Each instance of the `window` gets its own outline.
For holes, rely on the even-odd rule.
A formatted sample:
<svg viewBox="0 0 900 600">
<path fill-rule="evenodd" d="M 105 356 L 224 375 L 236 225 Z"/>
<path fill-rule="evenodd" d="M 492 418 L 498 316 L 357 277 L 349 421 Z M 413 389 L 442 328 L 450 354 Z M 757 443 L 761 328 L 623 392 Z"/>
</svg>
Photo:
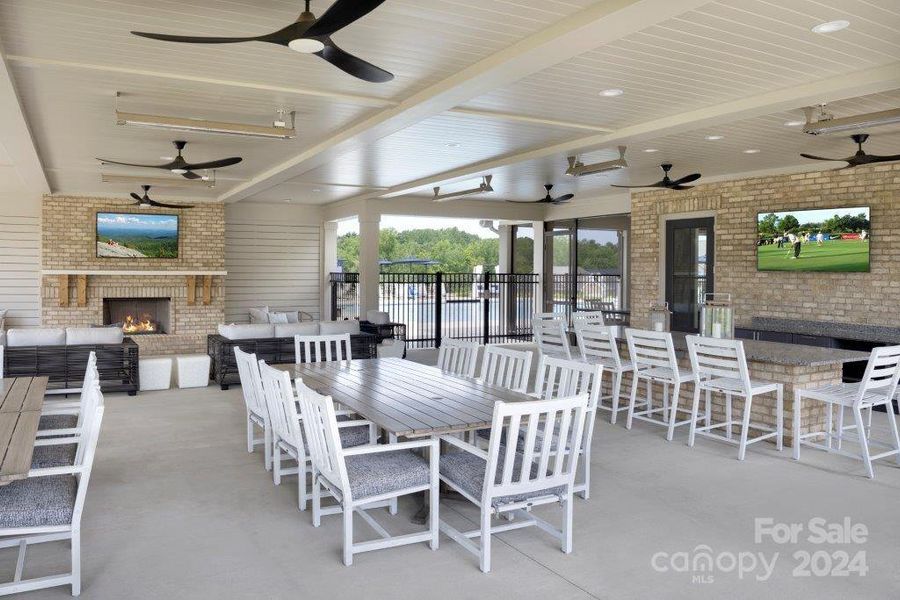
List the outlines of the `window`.
<svg viewBox="0 0 900 600">
<path fill-rule="evenodd" d="M 524 274 L 534 272 L 534 234 L 533 227 L 529 225 L 516 225 L 512 227 L 512 234 L 511 238 L 512 244 L 512 273 Z"/>
</svg>

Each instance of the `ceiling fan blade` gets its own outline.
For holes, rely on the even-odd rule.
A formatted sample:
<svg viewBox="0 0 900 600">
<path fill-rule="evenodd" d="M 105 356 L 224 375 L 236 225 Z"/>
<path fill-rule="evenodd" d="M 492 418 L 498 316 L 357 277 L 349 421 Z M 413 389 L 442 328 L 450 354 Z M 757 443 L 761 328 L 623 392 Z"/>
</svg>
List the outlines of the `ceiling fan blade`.
<svg viewBox="0 0 900 600">
<path fill-rule="evenodd" d="M 193 180 L 195 180 L 203 178 L 199 175 L 191 171 L 187 171 L 181 175 L 186 179 Z"/>
<path fill-rule="evenodd" d="M 571 194 L 566 194 L 553 199 L 552 200 L 553 203 L 563 203 L 567 202 L 573 198 L 574 198 L 574 194 L 569 193 Z"/>
<path fill-rule="evenodd" d="M 99 161 L 104 164 L 111 164 L 115 165 L 136 167 L 145 168 L 168 168 L 168 165 L 156 165 L 138 164 L 121 162 L 109 160 L 108 159 L 96 158 Z"/>
<path fill-rule="evenodd" d="M 622 188 L 640 188 L 657 187 L 659 186 L 658 182 L 653 184 L 637 185 L 621 185 L 611 184 L 611 187 Z"/>
<path fill-rule="evenodd" d="M 676 190 L 684 190 L 691 189 L 696 186 L 691 186 L 679 185 L 675 184 L 677 185 L 673 185 L 669 186 L 669 189 Z"/>
<path fill-rule="evenodd" d="M 385 0 L 337 0 L 317 20 L 306 32 L 305 37 L 327 36 L 343 28 L 361 18 L 382 4 Z"/>
<path fill-rule="evenodd" d="M 867 155 L 871 162 L 883 162 L 900 161 L 900 155 L 881 156 L 875 155 Z"/>
<path fill-rule="evenodd" d="M 809 159 L 825 161 L 839 162 L 843 161 L 847 161 L 847 159 L 841 158 L 829 158 L 803 153 L 801 153 L 800 156 Z"/>
<path fill-rule="evenodd" d="M 535 201 L 530 201 L 510 200 L 506 200 L 506 202 L 514 203 L 533 204 L 543 202 L 543 200 Z"/>
<path fill-rule="evenodd" d="M 327 38 L 325 48 L 321 51 L 314 54 L 322 58 L 336 67 L 353 76 L 366 81 L 371 82 L 380 83 L 389 81 L 395 78 L 393 74 L 378 67 L 343 50 L 337 46 L 329 39 Z"/>
<path fill-rule="evenodd" d="M 130 196 L 134 199 L 138 201 L 139 204 L 142 200 L 142 198 L 135 193 L 131 193 Z"/>
<path fill-rule="evenodd" d="M 155 207 L 165 208 L 182 209 L 186 209 L 193 208 L 193 205 L 179 205 L 169 204 L 158 202 L 153 200 L 149 200 L 150 204 Z"/>
<path fill-rule="evenodd" d="M 694 173 L 683 177 L 672 182 L 673 185 L 679 185 L 695 181 L 701 177 L 701 173 Z"/>
<path fill-rule="evenodd" d="M 215 169 L 229 166 L 240 163 L 243 159 L 240 157 L 232 157 L 228 158 L 201 163 L 186 163 L 183 167 L 189 171 L 195 171 L 209 169 Z"/>
<path fill-rule="evenodd" d="M 131 33 L 137 36 L 162 41 L 185 43 L 214 44 L 221 44 L 236 43 L 254 41 L 260 41 L 260 38 L 266 36 L 252 37 L 204 37 L 184 36 L 132 31 Z"/>
</svg>

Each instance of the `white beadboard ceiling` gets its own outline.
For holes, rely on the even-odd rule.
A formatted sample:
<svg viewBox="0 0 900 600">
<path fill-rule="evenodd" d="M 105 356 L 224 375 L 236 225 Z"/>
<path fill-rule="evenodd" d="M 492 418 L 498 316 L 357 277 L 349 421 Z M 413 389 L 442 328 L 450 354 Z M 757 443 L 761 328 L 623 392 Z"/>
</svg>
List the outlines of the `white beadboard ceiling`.
<svg viewBox="0 0 900 600">
<path fill-rule="evenodd" d="M 616 192 L 608 184 L 653 182 L 660 178 L 659 162 L 674 162 L 674 176 L 697 171 L 708 177 L 776 169 L 810 168 L 799 152 L 847 157 L 854 149 L 845 136 L 809 136 L 782 123 L 803 117 L 798 105 L 787 108 L 767 97 L 879 70 L 870 87 L 818 95 L 838 117 L 900 106 L 900 7 L 895 0 L 678 0 L 689 8 L 671 18 L 653 18 L 654 0 L 624 2 L 642 25 L 605 44 L 466 100 L 452 110 L 431 115 L 427 98 L 417 107 L 417 95 L 438 86 L 454 87 L 459 72 L 543 35 L 560 35 L 560 45 L 572 41 L 553 29 L 560 21 L 586 14 L 598 4 L 591 0 L 390 0 L 334 37 L 338 45 L 397 75 L 392 83 L 372 84 L 354 79 L 321 60 L 262 43 L 209 46 L 162 43 L 129 35 L 130 29 L 188 35 L 256 35 L 283 27 L 303 10 L 299 0 L 0 0 L 0 50 L 5 56 L 51 189 L 57 193 L 125 196 L 135 186 L 101 183 L 96 155 L 128 162 L 158 162 L 174 153 L 171 140 L 187 139 L 187 159 L 197 161 L 240 155 L 243 163 L 218 172 L 216 188 L 157 188 L 155 198 L 214 200 L 249 182 L 264 182 L 244 201 L 325 204 L 339 200 L 408 194 L 426 196 L 434 184 L 454 188 L 474 186 L 481 174 L 493 173 L 495 193 L 482 196 L 485 201 L 538 199 L 545 183 L 555 183 L 554 193 L 576 192 L 582 199 Z M 631 168 L 613 174 L 575 179 L 564 176 L 566 151 L 543 153 L 539 150 L 596 135 L 627 130 L 754 98 L 754 117 L 736 108 L 734 117 L 707 127 L 700 117 L 685 117 L 676 134 L 665 128 L 624 138 Z M 297 111 L 297 139 L 278 141 L 122 127 L 114 123 L 114 93 L 121 92 L 120 109 L 133 112 L 266 124 L 278 106 Z M 384 112 L 412 105 L 422 113 L 406 127 L 383 137 L 358 132 L 355 142 L 338 155 L 291 178 L 265 185 L 267 174 L 293 160 L 305 160 L 331 139 Z M 900 127 L 875 128 L 865 150 L 886 155 L 900 153 Z M 615 157 L 617 141 L 578 146 L 586 163 Z M 830 35 L 811 33 L 813 24 L 837 19 L 850 20 L 850 28 Z M 163 177 L 164 172 L 106 166 L 105 173 Z M 0 165 L 8 172 L 20 157 L 5 155 L 0 134 Z M 601 98 L 599 90 L 621 87 L 624 96 Z M 312 11 L 321 15 L 332 1 L 313 0 Z M 704 141 L 708 134 L 724 135 L 718 142 Z M 492 160 L 498 166 L 485 170 L 479 166 Z"/>
</svg>

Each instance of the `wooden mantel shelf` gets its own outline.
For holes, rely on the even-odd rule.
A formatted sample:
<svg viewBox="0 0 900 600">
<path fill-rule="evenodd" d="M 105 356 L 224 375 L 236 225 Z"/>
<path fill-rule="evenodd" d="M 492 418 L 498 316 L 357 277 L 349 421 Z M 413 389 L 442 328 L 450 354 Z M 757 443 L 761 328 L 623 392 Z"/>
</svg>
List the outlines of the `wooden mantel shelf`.
<svg viewBox="0 0 900 600">
<path fill-rule="evenodd" d="M 42 275 L 48 276 L 59 275 L 79 275 L 102 276 L 227 276 L 227 271 L 182 270 L 175 271 L 137 270 L 76 270 L 42 270 Z"/>
</svg>

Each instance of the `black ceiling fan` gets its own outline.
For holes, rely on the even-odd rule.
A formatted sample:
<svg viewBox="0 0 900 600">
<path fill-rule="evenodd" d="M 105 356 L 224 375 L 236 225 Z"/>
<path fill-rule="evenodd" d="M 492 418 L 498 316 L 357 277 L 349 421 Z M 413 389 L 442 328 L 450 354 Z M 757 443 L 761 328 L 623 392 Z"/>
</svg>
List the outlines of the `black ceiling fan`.
<svg viewBox="0 0 900 600">
<path fill-rule="evenodd" d="M 185 209 L 193 208 L 193 205 L 175 205 L 158 202 L 152 199 L 147 195 L 152 186 L 149 185 L 142 185 L 143 195 L 142 197 L 135 193 L 131 193 L 130 196 L 138 202 L 134 203 L 141 208 L 151 208 L 155 207 L 162 208 Z"/>
<path fill-rule="evenodd" d="M 649 188 L 653 187 L 664 188 L 675 190 L 681 190 L 690 189 L 695 186 L 688 186 L 683 184 L 695 181 L 701 177 L 701 173 L 694 173 L 675 180 L 669 179 L 669 173 L 673 165 L 669 163 L 665 163 L 660 165 L 664 172 L 664 176 L 662 180 L 651 184 L 641 185 L 612 185 L 612 187 L 623 188 Z"/>
<path fill-rule="evenodd" d="M 182 152 L 187 142 L 183 141 L 172 142 L 178 150 L 178 154 L 176 158 L 170 162 L 162 165 L 151 165 L 120 162 L 101 158 L 96 158 L 104 164 L 108 164 L 146 168 L 154 168 L 171 171 L 173 173 L 182 175 L 184 178 L 194 180 L 203 178 L 195 171 L 216 169 L 233 165 L 242 162 L 242 157 L 233 157 L 200 163 L 189 163 L 182 157 Z"/>
<path fill-rule="evenodd" d="M 259 36 L 245 37 L 200 37 L 171 35 L 132 31 L 134 35 L 157 40 L 175 42 L 209 44 L 224 44 L 254 41 L 272 43 L 288 47 L 297 52 L 316 55 L 349 74 L 365 81 L 381 83 L 393 80 L 393 74 L 369 63 L 343 50 L 332 41 L 331 35 L 361 18 L 382 4 L 385 0 L 337 0 L 318 20 L 310 10 L 310 0 L 305 0 L 305 9 L 295 22 L 277 31 Z"/>
<path fill-rule="evenodd" d="M 550 194 L 553 184 L 545 184 L 544 186 L 547 192 L 545 197 L 536 201 L 522 201 L 510 200 L 507 202 L 524 203 L 530 204 L 543 203 L 553 204 L 556 205 L 566 203 L 574 198 L 574 194 L 567 194 L 554 198 Z"/>
<path fill-rule="evenodd" d="M 851 168 L 862 165 L 884 162 L 896 161 L 900 160 L 900 155 L 881 156 L 868 154 L 862 150 L 862 144 L 866 142 L 870 135 L 864 134 L 855 134 L 850 137 L 858 146 L 857 152 L 849 157 L 836 159 L 822 157 L 805 153 L 801 153 L 802 157 L 815 160 L 839 162 L 843 161 L 848 163 L 846 167 L 841 167 L 841 169 Z"/>
</svg>

